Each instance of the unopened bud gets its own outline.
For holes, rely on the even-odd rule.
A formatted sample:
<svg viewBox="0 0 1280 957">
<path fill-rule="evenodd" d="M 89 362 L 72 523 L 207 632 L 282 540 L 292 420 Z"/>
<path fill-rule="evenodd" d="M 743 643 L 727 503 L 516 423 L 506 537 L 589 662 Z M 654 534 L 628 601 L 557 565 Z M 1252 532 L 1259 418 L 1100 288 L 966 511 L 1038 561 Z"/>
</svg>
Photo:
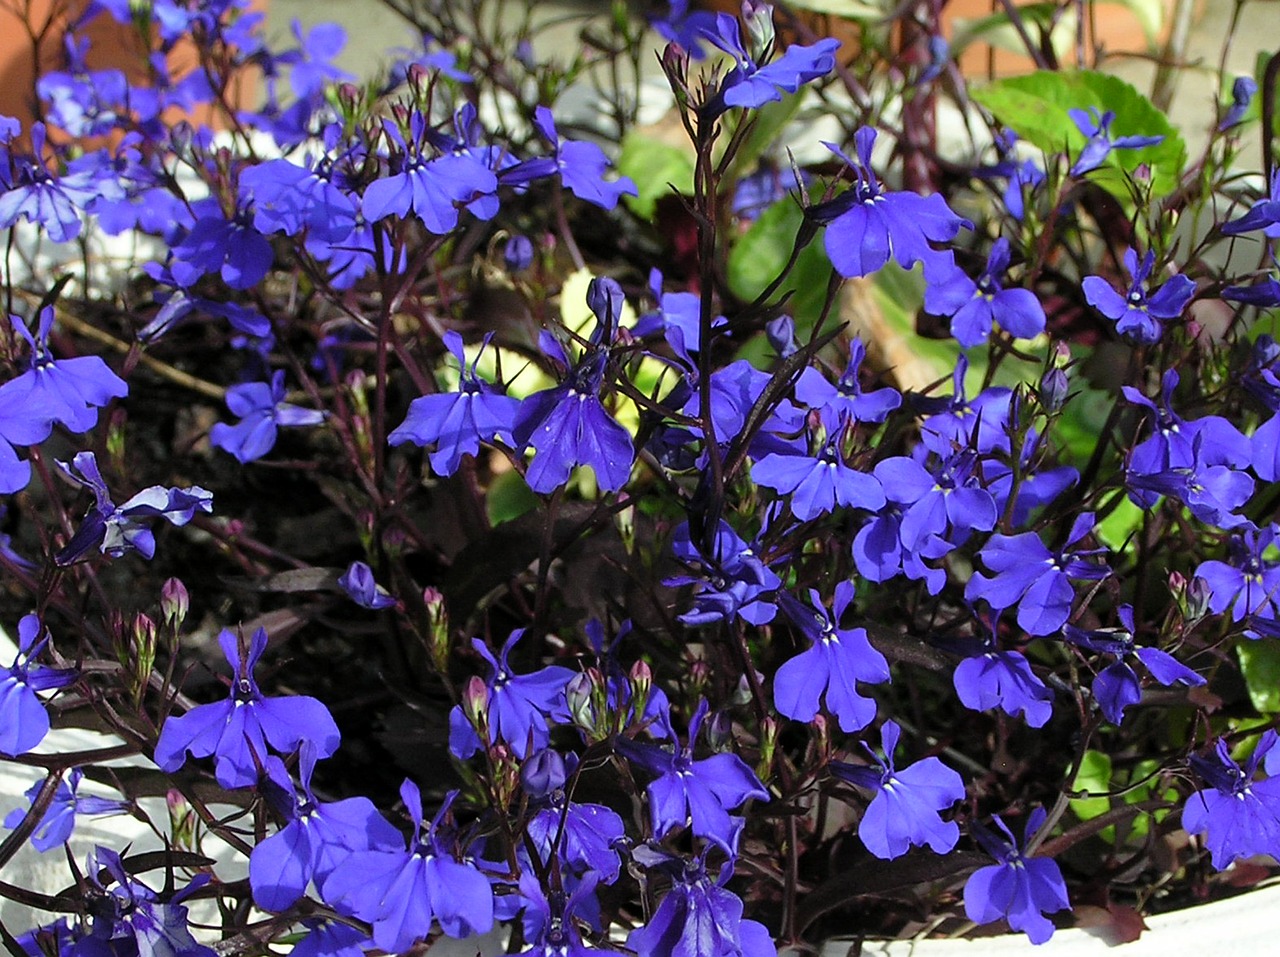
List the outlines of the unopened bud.
<svg viewBox="0 0 1280 957">
<path fill-rule="evenodd" d="M 711 670 L 710 665 L 704 660 L 698 659 L 690 663 L 688 670 L 691 691 L 694 695 L 699 697 L 703 696 L 709 682 Z"/>
<path fill-rule="evenodd" d="M 732 727 L 732 721 L 727 711 L 716 711 L 709 715 L 704 727 L 707 741 L 713 751 L 720 752 L 730 750 L 734 739 Z"/>
<path fill-rule="evenodd" d="M 563 757 L 553 749 L 548 748 L 536 752 L 525 761 L 520 771 L 521 784 L 528 795 L 536 799 L 543 798 L 555 791 L 563 788 L 567 779 L 567 772 Z"/>
<path fill-rule="evenodd" d="M 638 660 L 632 666 L 628 676 L 631 692 L 631 702 L 634 720 L 642 723 L 649 702 L 652 689 L 652 672 L 646 661 Z"/>
<path fill-rule="evenodd" d="M 573 676 L 566 685 L 565 691 L 567 708 L 575 725 L 588 733 L 592 733 L 597 729 L 593 705 L 593 692 L 591 679 L 584 672 Z"/>
<path fill-rule="evenodd" d="M 161 592 L 160 607 L 162 617 L 166 625 L 176 631 L 182 625 L 189 610 L 189 594 L 183 582 L 174 576 L 164 582 Z"/>
<path fill-rule="evenodd" d="M 485 681 L 478 676 L 471 676 L 462 697 L 461 706 L 465 716 L 483 743 L 487 744 L 489 740 L 488 715 L 489 701 L 489 690 Z"/>
<path fill-rule="evenodd" d="M 1197 576 L 1192 579 L 1186 590 L 1187 617 L 1191 620 L 1198 620 L 1204 617 L 1209 611 L 1209 602 L 1212 591 L 1207 581 Z"/>
<path fill-rule="evenodd" d="M 447 671 L 450 648 L 449 635 L 449 622 L 443 594 L 433 586 L 424 589 L 422 596 L 428 621 L 428 643 L 432 662 L 437 672 L 444 675 Z"/>
<path fill-rule="evenodd" d="M 768 54 L 775 40 L 775 34 L 772 5 L 761 0 L 742 0 L 742 18 L 747 30 L 749 51 L 753 59 L 758 62 Z"/>
<path fill-rule="evenodd" d="M 197 819 L 193 809 L 182 794 L 176 790 L 169 790 L 166 795 L 166 801 L 173 844 L 175 848 L 194 849 Z"/>
<path fill-rule="evenodd" d="M 779 723 L 775 718 L 767 717 L 761 722 L 760 759 L 757 769 L 757 776 L 763 781 L 767 781 L 772 775 L 772 767 L 776 750 L 779 732 Z"/>
<path fill-rule="evenodd" d="M 1056 412 L 1061 409 L 1065 402 L 1069 391 L 1069 381 L 1065 372 L 1059 368 L 1052 368 L 1042 378 L 1039 391 L 1041 403 L 1047 412 Z"/>
</svg>

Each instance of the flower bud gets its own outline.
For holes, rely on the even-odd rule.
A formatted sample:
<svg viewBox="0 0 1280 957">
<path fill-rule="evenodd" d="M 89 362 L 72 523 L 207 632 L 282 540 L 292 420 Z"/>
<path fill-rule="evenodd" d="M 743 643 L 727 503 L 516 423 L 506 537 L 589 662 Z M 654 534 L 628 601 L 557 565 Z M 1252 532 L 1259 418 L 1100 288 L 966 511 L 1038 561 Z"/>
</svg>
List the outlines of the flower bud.
<svg viewBox="0 0 1280 957">
<path fill-rule="evenodd" d="M 632 720 L 642 723 L 649 702 L 652 689 L 652 671 L 646 662 L 638 659 L 631 667 L 628 678 L 631 691 Z"/>
<path fill-rule="evenodd" d="M 510 238 L 505 245 L 503 253 L 504 263 L 509 273 L 519 273 L 529 268 L 533 261 L 534 249 L 532 242 L 526 235 L 515 235 Z"/>
<path fill-rule="evenodd" d="M 789 357 L 799 351 L 795 336 L 795 323 L 791 316 L 783 315 L 767 322 L 765 329 L 768 342 L 779 356 L 784 359 Z"/>
<path fill-rule="evenodd" d="M 155 663 L 156 653 L 156 627 L 154 621 L 148 616 L 139 612 L 135 618 L 133 629 L 132 694 L 135 704 L 140 704 Z"/>
<path fill-rule="evenodd" d="M 197 819 L 194 810 L 179 791 L 171 789 L 166 793 L 166 801 L 173 844 L 177 849 L 194 849 Z"/>
<path fill-rule="evenodd" d="M 449 622 L 443 595 L 439 590 L 433 587 L 429 587 L 423 590 L 423 600 L 428 621 L 428 643 L 432 662 L 437 672 L 443 675 L 447 670 L 450 647 L 449 638 Z"/>
<path fill-rule="evenodd" d="M 593 699 L 591 678 L 586 673 L 579 673 L 568 681 L 565 691 L 567 708 L 575 725 L 588 733 L 595 732 L 596 722 L 592 700 Z"/>
<path fill-rule="evenodd" d="M 778 721 L 771 717 L 766 717 L 761 723 L 760 758 L 757 768 L 757 776 L 763 781 L 767 781 L 771 776 L 780 727 Z"/>
<path fill-rule="evenodd" d="M 489 738 L 488 720 L 489 692 L 486 682 L 478 676 L 472 676 L 469 680 L 461 701 L 462 711 L 482 742 L 487 745 Z"/>
<path fill-rule="evenodd" d="M 162 618 L 166 625 L 175 630 L 181 627 L 189 609 L 189 595 L 183 582 L 174 576 L 164 582 L 161 593 L 160 606 Z"/>
<path fill-rule="evenodd" d="M 715 711 L 709 715 L 704 725 L 706 738 L 713 751 L 720 752 L 730 750 L 734 739 L 732 727 L 732 721 L 727 711 Z"/>
<path fill-rule="evenodd" d="M 1197 576 L 1192 579 L 1186 590 L 1187 616 L 1189 620 L 1198 620 L 1204 617 L 1209 611 L 1209 602 L 1211 595 L 1211 589 L 1208 583 L 1204 579 Z"/>
<path fill-rule="evenodd" d="M 697 697 L 704 696 L 710 677 L 711 669 L 709 663 L 702 659 L 698 659 L 690 663 L 688 670 L 691 691 Z"/>
<path fill-rule="evenodd" d="M 525 761 L 520 771 L 521 784 L 527 794 L 533 798 L 543 798 L 555 791 L 563 788 L 567 779 L 567 771 L 563 757 L 553 749 L 548 748 L 536 752 Z"/>
<path fill-rule="evenodd" d="M 1039 393 L 1041 402 L 1045 410 L 1052 413 L 1060 410 L 1066 401 L 1069 389 L 1069 383 L 1067 375 L 1062 369 L 1054 368 L 1048 371 L 1041 380 Z"/>
<path fill-rule="evenodd" d="M 759 61 L 767 55 L 775 40 L 772 5 L 761 0 L 742 0 L 742 18 L 747 30 L 749 52 L 753 60 Z"/>
</svg>

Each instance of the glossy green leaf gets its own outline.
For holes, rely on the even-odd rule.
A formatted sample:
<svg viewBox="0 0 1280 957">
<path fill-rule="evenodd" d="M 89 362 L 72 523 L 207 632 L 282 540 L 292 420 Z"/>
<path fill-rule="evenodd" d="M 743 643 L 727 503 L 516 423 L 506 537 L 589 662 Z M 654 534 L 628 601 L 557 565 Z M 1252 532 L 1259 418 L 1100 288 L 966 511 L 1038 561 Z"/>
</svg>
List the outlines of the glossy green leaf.
<svg viewBox="0 0 1280 957">
<path fill-rule="evenodd" d="M 616 166 L 619 173 L 632 179 L 638 190 L 638 196 L 623 196 L 624 201 L 633 212 L 645 219 L 652 219 L 658 199 L 676 192 L 686 195 L 693 193 L 694 159 L 690 152 L 634 130 L 624 138 Z"/>
<path fill-rule="evenodd" d="M 764 291 L 786 264 L 791 254 L 803 216 L 801 208 L 792 199 L 784 199 L 766 210 L 734 245 L 727 260 L 727 277 L 730 290 L 740 299 L 751 301 Z M 795 318 L 798 334 L 807 334 L 821 312 L 832 270 L 818 238 L 801 252 L 793 269 L 779 289 L 779 294 L 793 291 L 786 310 Z"/>
<path fill-rule="evenodd" d="M 512 470 L 497 475 L 490 484 L 486 496 L 486 511 L 491 525 L 496 526 L 520 517 L 538 506 L 538 498 L 518 472 Z"/>
<path fill-rule="evenodd" d="M 1267 714 L 1280 713 L 1280 642 L 1269 640 L 1245 641 L 1240 642 L 1237 650 L 1242 672 L 1253 706 L 1260 712 Z"/>
</svg>

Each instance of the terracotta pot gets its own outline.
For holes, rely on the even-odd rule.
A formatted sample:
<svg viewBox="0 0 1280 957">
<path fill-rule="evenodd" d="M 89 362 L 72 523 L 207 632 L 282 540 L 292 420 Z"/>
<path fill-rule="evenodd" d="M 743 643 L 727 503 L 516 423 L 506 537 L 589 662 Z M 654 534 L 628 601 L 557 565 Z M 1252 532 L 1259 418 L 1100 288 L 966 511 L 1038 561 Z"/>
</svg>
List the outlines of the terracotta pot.
<svg viewBox="0 0 1280 957">
<path fill-rule="evenodd" d="M 36 80 L 45 72 L 61 69 L 64 64 L 64 39 L 69 25 L 89 0 L 24 0 L 18 4 L 0 4 L 0 113 L 18 118 L 26 129 L 37 114 Z M 144 81 L 147 53 L 135 29 L 117 23 L 107 14 L 99 14 L 86 31 L 91 44 L 87 62 L 92 70 L 119 68 L 134 82 Z M 254 105 L 257 96 L 258 78 L 246 71 L 232 80 L 228 90 L 230 105 L 236 109 Z M 168 69 L 176 80 L 198 65 L 197 51 L 191 42 L 178 43 L 168 56 Z M 218 112 L 210 108 L 203 108 L 188 116 L 176 109 L 165 117 L 169 123 L 183 118 L 220 127 Z M 254 0 L 256 10 L 265 7 L 267 0 Z"/>
</svg>

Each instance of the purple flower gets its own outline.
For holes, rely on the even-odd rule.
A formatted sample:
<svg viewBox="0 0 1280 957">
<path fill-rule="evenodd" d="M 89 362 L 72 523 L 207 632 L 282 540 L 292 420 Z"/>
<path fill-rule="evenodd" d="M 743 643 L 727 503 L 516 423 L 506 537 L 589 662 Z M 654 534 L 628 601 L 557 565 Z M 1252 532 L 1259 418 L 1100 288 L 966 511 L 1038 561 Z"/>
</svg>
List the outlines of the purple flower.
<svg viewBox="0 0 1280 957">
<path fill-rule="evenodd" d="M 41 637 L 40 619 L 32 613 L 22 618 L 18 625 L 18 652 L 12 664 L 0 672 L 0 755 L 15 756 L 29 752 L 41 743 L 50 730 L 50 719 L 36 692 L 64 687 L 75 680 L 76 674 L 71 670 L 55 669 L 33 663 L 48 641 L 48 636 Z"/>
<path fill-rule="evenodd" d="M 275 370 L 269 383 L 254 382 L 233 386 L 227 390 L 226 403 L 229 410 L 241 420 L 234 425 L 215 423 L 210 432 L 210 442 L 215 446 L 233 455 L 244 465 L 269 453 L 277 441 L 278 427 L 298 427 L 318 425 L 325 421 L 326 415 L 323 411 L 305 409 L 285 401 L 284 370 Z"/>
<path fill-rule="evenodd" d="M 378 850 L 393 851 L 404 845 L 400 832 L 382 817 L 368 798 L 359 796 L 335 802 L 319 802 L 312 792 L 310 783 L 317 757 L 313 747 L 305 741 L 301 747 L 298 769 L 301 793 L 294 787 L 279 759 L 273 756 L 266 757 L 268 780 L 274 787 L 269 789 L 286 821 L 280 831 L 256 843 L 249 860 L 249 879 L 255 903 L 266 911 L 284 911 L 298 901 L 311 881 L 321 888 L 330 874 L 356 851 Z"/>
<path fill-rule="evenodd" d="M 268 744 L 280 754 L 289 754 L 306 742 L 314 747 L 317 759 L 331 756 L 339 746 L 340 734 L 327 708 L 314 697 L 298 695 L 269 699 L 260 692 L 252 673 L 268 642 L 267 631 L 258 627 L 251 639 L 247 657 L 242 660 L 240 643 L 234 633 L 224 629 L 219 636 L 220 647 L 233 672 L 231 692 L 226 700 L 197 706 L 183 715 L 167 717 L 155 749 L 154 762 L 167 772 L 177 771 L 184 763 L 188 752 L 196 758 L 215 756 L 217 781 L 225 788 L 248 787 L 259 779 L 259 767 L 268 759 Z"/>
<path fill-rule="evenodd" d="M 993 246 L 986 266 L 975 282 L 958 266 L 927 284 L 925 295 L 925 309 L 935 315 L 951 317 L 950 331 L 963 348 L 970 348 L 988 340 L 994 321 L 1016 338 L 1032 338 L 1044 331 L 1046 320 L 1043 308 L 1033 292 L 1021 288 L 1005 289 L 1000 280 L 1010 263 L 1010 248 L 1007 239 L 1000 237 Z"/>
<path fill-rule="evenodd" d="M 508 272 L 513 274 L 522 272 L 532 265 L 535 251 L 532 241 L 526 235 L 512 235 L 504 246 L 503 255 L 503 260 Z"/>
<path fill-rule="evenodd" d="M 65 173 L 55 177 L 45 163 L 46 130 L 43 123 L 34 123 L 30 132 L 33 148 L 29 157 L 14 158 L 16 169 L 11 181 L 6 175 L 0 183 L 8 189 L 0 195 L 0 227 L 12 227 L 21 218 L 42 226 L 52 241 L 61 244 L 75 239 L 82 230 L 81 212 L 97 200 L 105 198 L 115 200 L 123 198 L 123 191 L 110 175 L 104 176 L 98 162 L 99 154 L 87 155 L 69 164 Z"/>
<path fill-rule="evenodd" d="M 876 477 L 846 466 L 841 450 L 846 422 L 842 420 L 834 428 L 816 457 L 774 453 L 763 456 L 751 469 L 751 475 L 756 484 L 790 496 L 789 502 L 792 513 L 803 522 L 829 513 L 837 506 L 877 511 L 885 505 L 884 491 Z"/>
<path fill-rule="evenodd" d="M 926 275 L 951 263 L 951 255 L 934 250 L 930 243 L 948 243 L 954 239 L 962 227 L 971 225 L 952 211 L 939 193 L 924 197 L 908 192 L 886 192 L 880 185 L 871 166 L 871 154 L 876 135 L 876 129 L 864 126 L 855 133 L 857 161 L 852 160 L 833 145 L 825 144 L 853 169 L 856 179 L 855 185 L 839 197 L 811 208 L 808 212 L 817 222 L 828 225 L 823 243 L 836 272 L 845 277 L 865 276 L 883 267 L 891 256 L 906 270 L 918 262 L 923 262 Z"/>
<path fill-rule="evenodd" d="M 71 465 L 58 461 L 57 465 L 70 481 L 94 493 L 95 501 L 66 547 L 54 557 L 55 565 L 66 566 L 80 560 L 90 549 L 97 547 L 101 553 L 116 559 L 132 549 L 150 561 L 155 551 L 155 540 L 149 524 L 155 519 L 162 519 L 179 528 L 189 523 L 197 512 L 212 513 L 212 493 L 198 486 L 186 488 L 152 486 L 141 491 L 119 506 L 115 505 L 97 467 L 95 454 L 85 451 L 74 455 Z"/>
<path fill-rule="evenodd" d="M 1056 929 L 1044 914 L 1070 909 L 1070 902 L 1060 868 L 1052 858 L 1028 856 L 1025 849 L 1048 816 L 1043 808 L 1038 808 L 1028 817 L 1021 846 L 1000 817 L 993 819 L 1004 837 L 976 824 L 971 826 L 971 833 L 998 864 L 981 868 L 973 873 L 965 886 L 964 897 L 966 916 L 975 923 L 986 924 L 1004 917 L 1013 930 L 1025 932 L 1033 944 L 1045 943 Z"/>
<path fill-rule="evenodd" d="M 670 0 L 668 14 L 666 18 L 652 17 L 650 23 L 654 30 L 667 41 L 675 44 L 688 53 L 695 60 L 705 60 L 706 53 L 701 41 L 705 40 L 707 34 L 715 30 L 717 14 L 713 12 L 688 10 L 689 0 Z"/>
<path fill-rule="evenodd" d="M 1230 609 L 1233 622 L 1238 622 L 1247 617 L 1275 620 L 1280 617 L 1280 565 L 1263 557 L 1280 534 L 1280 526 L 1273 524 L 1261 529 L 1245 527 L 1228 541 L 1228 561 L 1210 560 L 1203 562 L 1196 568 L 1195 575 L 1209 587 L 1208 609 L 1214 614 L 1221 614 Z"/>
<path fill-rule="evenodd" d="M 98 409 L 114 399 L 128 395 L 128 386 L 97 356 L 57 359 L 51 354 L 48 341 L 54 320 L 54 309 L 49 305 L 41 310 L 34 334 L 19 317 L 10 316 L 11 327 L 27 342 L 30 351 L 28 369 L 0 387 L 0 407 L 7 409 L 0 424 L 0 434 L 15 444 L 32 445 L 45 441 L 56 423 L 75 433 L 87 432 L 97 423 Z"/>
<path fill-rule="evenodd" d="M 396 599 L 388 593 L 375 581 L 372 569 L 364 562 L 357 561 L 352 563 L 337 582 L 353 601 L 362 607 L 372 610 L 378 610 L 396 605 Z"/>
<path fill-rule="evenodd" d="M 372 924 L 372 939 L 379 948 L 391 954 L 406 952 L 414 942 L 429 935 L 433 921 L 438 921 L 446 935 L 457 938 L 489 932 L 494 921 L 494 896 L 488 880 L 473 864 L 459 861 L 450 850 L 442 822 L 458 792 L 450 792 L 428 828 L 424 828 L 420 793 L 416 785 L 406 779 L 400 789 L 401 798 L 414 826 L 409 849 L 356 851 L 323 882 L 322 897 L 334 906 Z"/>
<path fill-rule="evenodd" d="M 292 237 L 306 230 L 308 245 L 341 243 L 349 237 L 356 226 L 358 211 L 356 201 L 340 177 L 336 177 L 331 163 L 322 162 L 309 169 L 286 159 L 273 159 L 247 169 L 240 175 L 239 186 L 242 205 L 253 208 L 253 226 L 264 235 L 280 231 Z"/>
<path fill-rule="evenodd" d="M 732 872 L 732 866 L 723 868 L 718 881 L 713 881 L 706 871 L 703 857 L 691 861 L 668 858 L 657 867 L 672 877 L 671 887 L 646 925 L 631 931 L 627 939 L 627 948 L 645 957 L 775 957 L 776 949 L 766 928 L 757 922 L 742 919 L 743 902 L 723 886 Z"/>
<path fill-rule="evenodd" d="M 724 77 L 715 93 L 701 109 L 705 117 L 712 118 L 733 107 L 753 108 L 782 99 L 782 92 L 795 94 L 802 85 L 827 75 L 835 68 L 835 54 L 840 45 L 838 40 L 828 38 L 811 45 L 790 44 L 781 57 L 765 65 L 758 65 L 744 47 L 737 18 L 723 13 L 716 17 L 714 29 L 705 31 L 704 37 L 735 60 L 735 66 Z"/>
<path fill-rule="evenodd" d="M 728 524 L 721 520 L 714 535 L 710 555 L 705 555 L 691 537 L 688 523 L 681 523 L 673 537 L 673 550 L 676 558 L 689 568 L 693 574 L 670 577 L 662 582 L 665 586 L 695 585 L 694 608 L 678 617 L 681 622 L 694 627 L 739 617 L 752 624 L 763 624 L 773 619 L 777 606 L 767 597 L 781 586 L 781 581 Z"/>
<path fill-rule="evenodd" d="M 265 277 L 275 259 L 270 243 L 253 224 L 254 215 L 248 209 L 236 210 L 229 219 L 217 204 L 211 201 L 202 205 L 202 211 L 183 240 L 173 247 L 170 269 L 174 278 L 181 287 L 190 288 L 206 275 L 218 271 L 225 283 L 233 289 L 247 289 L 253 287 Z"/>
<path fill-rule="evenodd" d="M 388 436 L 389 445 L 399 445 L 409 441 L 421 446 L 436 445 L 429 456 L 432 468 L 437 474 L 447 476 L 456 472 L 464 455 L 476 455 L 482 442 L 501 441 L 509 445 L 515 445 L 512 433 L 520 405 L 518 401 L 501 393 L 498 388 L 481 379 L 476 370 L 480 355 L 470 365 L 466 362 L 462 337 L 456 331 L 450 330 L 443 335 L 444 344 L 460 365 L 459 392 L 422 396 L 411 402 L 405 421 Z M 485 337 L 481 353 L 492 337 L 490 333 Z"/>
<path fill-rule="evenodd" d="M 482 639 L 472 639 L 472 646 L 488 664 L 487 689 L 487 741 L 481 741 L 459 704 L 450 711 L 450 750 L 457 757 L 465 760 L 482 748 L 498 742 L 505 742 L 515 755 L 522 758 L 533 751 L 545 748 L 549 741 L 548 716 L 564 714 L 564 688 L 574 673 L 566 667 L 552 665 L 528 674 L 515 674 L 508 661 L 511 652 L 525 634 L 525 629 L 516 629 L 509 635 L 496 660 Z"/>
<path fill-rule="evenodd" d="M 1224 224 L 1220 229 L 1225 236 L 1237 235 L 1261 229 L 1266 237 L 1272 239 L 1280 237 L 1280 168 L 1272 172 L 1269 196 L 1257 202 L 1241 217 Z"/>
<path fill-rule="evenodd" d="M 1175 275 L 1152 293 L 1148 293 L 1147 282 L 1154 265 L 1154 253 L 1148 251 L 1139 264 L 1136 250 L 1129 248 L 1124 255 L 1125 266 L 1133 279 L 1126 296 L 1119 295 L 1107 280 L 1098 276 L 1087 276 L 1082 282 L 1086 300 L 1103 315 L 1115 322 L 1118 333 L 1142 345 L 1151 345 L 1159 340 L 1163 330 L 1162 322 L 1173 320 L 1181 316 L 1196 290 L 1195 282 L 1183 274 Z"/>
<path fill-rule="evenodd" d="M 1235 79 L 1232 88 L 1232 104 L 1224 115 L 1217 128 L 1221 132 L 1231 128 L 1242 122 L 1258 90 L 1257 82 L 1251 76 L 1240 76 Z"/>
<path fill-rule="evenodd" d="M 1069 116 L 1088 141 L 1070 170 L 1071 176 L 1080 176 L 1099 167 L 1114 149 L 1138 149 L 1159 144 L 1164 141 L 1164 136 L 1125 136 L 1112 139 L 1110 127 L 1116 116 L 1114 111 L 1099 112 L 1097 108 L 1091 106 L 1088 110 L 1074 109 L 1068 111 Z"/>
<path fill-rule="evenodd" d="M 619 951 L 585 945 L 579 926 L 580 922 L 593 923 L 592 914 L 598 907 L 594 899 L 594 893 L 598 880 L 595 875 L 588 875 L 570 893 L 554 892 L 548 897 L 535 875 L 526 870 L 521 873 L 519 881 L 519 897 L 524 906 L 522 921 L 525 939 L 529 944 L 529 948 L 519 953 L 528 957 L 626 957 Z"/>
<path fill-rule="evenodd" d="M 782 664 L 774 678 L 774 702 L 779 713 L 795 720 L 809 722 L 817 714 L 820 698 L 824 700 L 828 709 L 837 716 L 841 728 L 847 732 L 855 732 L 868 725 L 876 715 L 876 701 L 859 694 L 857 681 L 878 685 L 890 680 L 889 666 L 883 655 L 870 644 L 864 628 L 841 629 L 838 622 L 854 599 L 854 584 L 843 580 L 835 586 L 833 613 L 828 613 L 817 591 L 810 590 L 811 606 L 803 605 L 785 591 L 779 593 L 779 601 L 789 617 L 812 643 L 811 647 Z"/>
<path fill-rule="evenodd" d="M 290 84 L 296 97 L 303 99 L 322 93 L 326 83 L 355 79 L 349 73 L 333 65 L 332 61 L 339 55 L 346 44 L 346 32 L 340 24 L 329 22 L 316 24 L 304 35 L 301 23 L 295 17 L 291 22 L 291 30 L 299 45 L 297 50 L 287 52 L 275 57 L 275 65 L 291 65 Z"/>
<path fill-rule="evenodd" d="M 1243 767 L 1233 759 L 1225 741 L 1219 737 L 1211 758 L 1192 754 L 1189 759 L 1194 770 L 1211 787 L 1194 792 L 1188 799 L 1182 814 L 1182 826 L 1190 834 L 1202 834 L 1214 868 L 1222 871 L 1238 858 L 1267 853 L 1280 860 L 1280 777 L 1268 777 L 1254 781 L 1259 765 L 1277 743 L 1276 731 L 1268 730 L 1262 736 Z"/>
<path fill-rule="evenodd" d="M 1108 566 L 1089 560 L 1107 549 L 1074 551 L 1070 548 L 1092 531 L 1095 521 L 1093 512 L 1087 512 L 1077 516 L 1063 546 L 1055 554 L 1047 548 L 1036 533 L 1029 532 L 1011 536 L 994 534 L 978 555 L 984 564 L 995 573 L 991 578 L 976 571 L 965 589 L 965 600 L 971 603 L 981 599 L 998 611 L 1018 605 L 1017 624 L 1032 636 L 1055 634 L 1067 621 L 1074 596 L 1071 580 L 1099 581 L 1109 574 Z"/>
<path fill-rule="evenodd" d="M 932 469 L 927 469 L 913 458 L 894 457 L 883 460 L 875 467 L 874 474 L 879 479 L 888 499 L 904 507 L 900 530 L 902 546 L 912 550 L 934 538 L 947 538 L 949 528 L 952 544 L 964 538 L 972 529 L 990 530 L 998 519 L 995 502 L 989 491 L 981 487 L 976 457 L 970 451 L 960 451 L 938 460 Z"/>
<path fill-rule="evenodd" d="M 935 757 L 928 757 L 899 770 L 895 768 L 894 755 L 900 736 L 900 728 L 893 720 L 886 720 L 881 729 L 884 758 L 867 748 L 880 770 L 834 761 L 829 766 L 838 778 L 875 793 L 859 824 L 858 833 L 865 846 L 879 859 L 890 860 L 905 854 L 910 847 L 927 845 L 936 853 L 945 854 L 954 848 L 959 838 L 959 829 L 955 822 L 941 820 L 940 813 L 965 797 L 965 787 L 960 775 Z"/>
<path fill-rule="evenodd" d="M 558 172 L 565 187 L 578 198 L 607 210 L 614 209 L 622 195 L 638 196 L 637 187 L 630 178 L 623 176 L 611 181 L 603 177 L 610 164 L 602 149 L 595 143 L 560 139 L 551 110 L 544 106 L 535 108 L 534 126 L 555 150 L 549 169 L 545 160 L 535 159 L 521 165 L 527 169 L 513 175 L 504 176 L 504 181 L 520 182 Z"/>
<path fill-rule="evenodd" d="M 1011 716 L 1022 715 L 1029 726 L 1037 728 L 1046 724 L 1052 713 L 1053 694 L 1032 671 L 1026 658 L 1020 652 L 996 650 L 993 642 L 987 642 L 979 653 L 968 657 L 956 666 L 953 676 L 953 683 L 960 701 L 970 710 L 983 711 L 998 707 Z"/>
<path fill-rule="evenodd" d="M 693 759 L 694 748 L 709 706 L 703 699 L 690 721 L 686 746 L 670 749 L 656 745 L 639 743 L 623 737 L 615 739 L 615 747 L 625 758 L 657 776 L 647 787 L 653 839 L 660 840 L 675 829 L 688 826 L 694 835 L 718 845 L 731 853 L 735 851 L 742 820 L 727 813 L 749 799 L 769 800 L 770 795 L 756 776 L 738 755 L 726 752 L 698 760 Z"/>
<path fill-rule="evenodd" d="M 913 397 L 917 409 L 928 414 L 923 424 L 921 437 L 923 446 L 944 459 L 961 449 L 973 449 L 980 453 L 1010 452 L 1010 424 L 1013 420 L 1013 392 L 1005 387 L 988 387 L 970 400 L 966 395 L 965 380 L 969 367 L 968 358 L 962 354 L 957 358 L 952 377 L 952 395 L 948 397 Z"/>
<path fill-rule="evenodd" d="M 43 853 L 67 843 L 72 834 L 77 814 L 101 816 L 127 813 L 131 807 L 128 802 L 76 794 L 83 775 L 81 768 L 73 768 L 69 774 L 69 780 L 60 781 L 40 823 L 29 841 L 38 852 Z M 3 826 L 10 829 L 18 828 L 29 812 L 22 808 L 15 808 L 4 819 Z M 42 780 L 36 782 L 24 795 L 32 804 L 45 784 Z"/>
<path fill-rule="evenodd" d="M 579 803 L 568 800 L 564 788 L 568 772 L 565 759 L 550 748 L 532 755 L 521 768 L 521 780 L 526 792 L 533 800 L 535 809 L 528 822 L 528 837 L 544 864 L 556 857 L 567 872 L 577 876 L 589 876 L 606 884 L 613 884 L 619 876 L 621 862 L 617 848 L 625 841 L 625 827 L 621 818 L 609 808 L 602 805 Z M 576 767 L 576 756 L 570 754 L 572 765 Z"/>
<path fill-rule="evenodd" d="M 1093 651 L 1114 656 L 1116 660 L 1096 675 L 1092 686 L 1093 694 L 1107 720 L 1117 725 L 1122 722 L 1126 708 L 1139 702 L 1141 698 L 1141 686 L 1137 675 L 1126 659 L 1133 656 L 1143 665 L 1157 682 L 1166 687 L 1176 684 L 1187 686 L 1200 686 L 1206 684 L 1206 679 L 1180 663 L 1166 652 L 1155 647 L 1136 647 L 1133 608 L 1125 603 L 1116 610 L 1122 627 L 1085 631 L 1066 624 L 1063 636 L 1072 643 Z"/>
</svg>

